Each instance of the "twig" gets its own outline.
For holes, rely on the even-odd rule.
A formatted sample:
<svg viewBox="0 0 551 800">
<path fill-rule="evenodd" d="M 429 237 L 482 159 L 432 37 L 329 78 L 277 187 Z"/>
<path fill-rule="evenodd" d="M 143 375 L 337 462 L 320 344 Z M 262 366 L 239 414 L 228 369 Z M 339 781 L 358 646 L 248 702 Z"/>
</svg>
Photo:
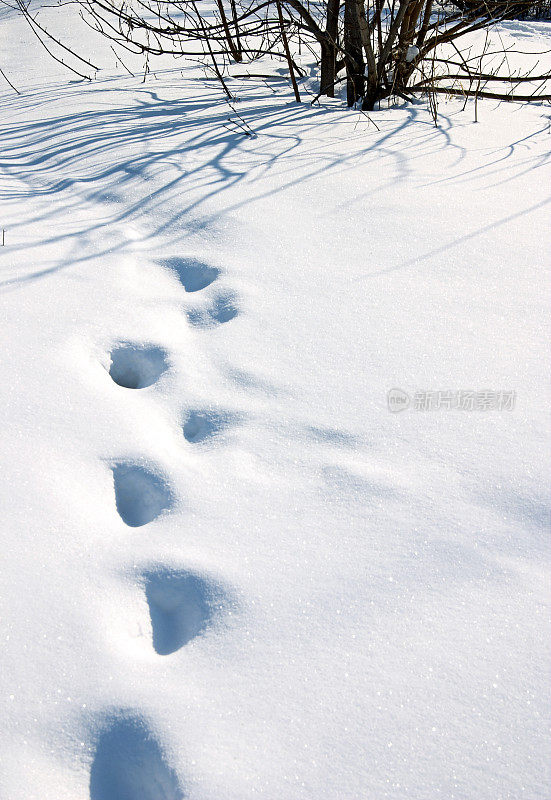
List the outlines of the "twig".
<svg viewBox="0 0 551 800">
<path fill-rule="evenodd" d="M 126 70 L 130 76 L 135 77 L 135 76 L 125 64 L 124 62 L 120 56 L 115 50 L 111 44 L 110 47 L 113 52 L 124 68 Z"/>
<path fill-rule="evenodd" d="M 0 73 L 15 92 L 19 95 L 21 94 L 11 82 L 1 68 L 0 69 Z"/>
<path fill-rule="evenodd" d="M 477 96 L 481 98 L 490 99 L 495 99 L 510 102 L 534 102 L 551 101 L 551 94 L 541 95 L 518 95 L 497 93 L 486 91 L 478 91 L 467 89 L 459 89 L 448 87 L 435 87 L 431 90 L 436 93 L 463 96 L 473 97 Z M 410 87 L 411 92 L 417 90 L 422 87 Z"/>
</svg>

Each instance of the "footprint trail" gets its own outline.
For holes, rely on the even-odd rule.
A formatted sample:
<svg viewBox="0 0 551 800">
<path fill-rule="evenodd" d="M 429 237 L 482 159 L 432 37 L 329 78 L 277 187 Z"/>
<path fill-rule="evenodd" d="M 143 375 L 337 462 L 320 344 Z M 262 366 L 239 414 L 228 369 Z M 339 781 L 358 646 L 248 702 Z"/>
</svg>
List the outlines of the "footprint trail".
<svg viewBox="0 0 551 800">
<path fill-rule="evenodd" d="M 163 266 L 167 267 L 177 274 L 180 281 L 186 292 L 191 293 L 203 290 L 216 280 L 222 272 L 216 268 L 192 258 L 182 258 L 172 257 L 159 262 Z"/>
<path fill-rule="evenodd" d="M 152 627 L 153 646 L 157 654 L 165 656 L 175 652 L 192 640 L 206 628 L 214 612 L 214 603 L 219 606 L 223 599 L 223 592 L 215 585 L 188 571 L 178 571 L 161 567 L 157 570 L 146 572 L 144 576 L 146 597 L 149 608 Z"/>
<path fill-rule="evenodd" d="M 129 389 L 141 389 L 154 384 L 168 368 L 167 352 L 162 347 L 125 343 L 113 349 L 111 353 L 111 362 L 109 373 L 114 382 L 120 386 Z"/>
<path fill-rule="evenodd" d="M 236 296 L 233 292 L 227 291 L 217 294 L 209 305 L 204 308 L 193 309 L 189 310 L 187 315 L 191 326 L 202 328 L 207 328 L 228 322 L 236 317 L 239 312 L 236 300 Z"/>
<path fill-rule="evenodd" d="M 185 800 L 186 796 L 175 772 L 170 766 L 162 750 L 153 733 L 144 719 L 138 716 L 122 713 L 110 719 L 100 736 L 90 773 L 90 800 Z"/>
<path fill-rule="evenodd" d="M 164 478 L 152 471 L 140 465 L 129 462 L 121 462 L 112 467 L 116 506 L 118 513 L 125 524 L 131 527 L 139 527 L 147 524 L 157 518 L 162 512 L 171 508 L 173 504 L 173 499 L 171 491 Z"/>
<path fill-rule="evenodd" d="M 226 430 L 236 420 L 232 414 L 207 410 L 193 410 L 188 412 L 183 424 L 183 433 L 186 440 L 191 443 L 198 443 L 212 438 Z"/>
</svg>

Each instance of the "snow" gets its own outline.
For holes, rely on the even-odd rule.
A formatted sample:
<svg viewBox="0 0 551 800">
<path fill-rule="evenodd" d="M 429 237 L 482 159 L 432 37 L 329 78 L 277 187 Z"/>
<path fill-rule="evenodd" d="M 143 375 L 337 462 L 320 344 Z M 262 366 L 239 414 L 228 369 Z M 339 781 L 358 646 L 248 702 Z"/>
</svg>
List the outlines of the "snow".
<svg viewBox="0 0 551 800">
<path fill-rule="evenodd" d="M 287 83 L 232 78 L 236 101 L 230 109 L 218 86 L 193 65 L 165 63 L 142 84 L 114 64 L 114 55 L 84 29 L 82 42 L 105 66 L 93 83 L 76 82 L 40 52 L 22 23 L 3 10 L 0 64 L 21 95 L 2 84 L 0 217 L 7 243 L 0 250 L 4 342 L 0 381 L 4 421 L 2 455 L 2 712 L 0 797 L 12 800 L 314 800 L 547 800 L 551 791 L 549 760 L 549 413 L 548 233 L 550 220 L 549 108 L 479 101 L 475 125 L 473 105 L 441 101 L 437 128 L 423 103 L 391 107 L 367 115 L 344 110 L 339 101 L 295 106 Z M 416 409 L 416 393 L 516 392 L 510 410 Z M 524 49 L 535 50 L 545 41 L 543 26 L 511 22 L 510 37 L 521 27 Z M 407 410 L 390 414 L 386 396 L 393 388 L 413 398 Z"/>
</svg>

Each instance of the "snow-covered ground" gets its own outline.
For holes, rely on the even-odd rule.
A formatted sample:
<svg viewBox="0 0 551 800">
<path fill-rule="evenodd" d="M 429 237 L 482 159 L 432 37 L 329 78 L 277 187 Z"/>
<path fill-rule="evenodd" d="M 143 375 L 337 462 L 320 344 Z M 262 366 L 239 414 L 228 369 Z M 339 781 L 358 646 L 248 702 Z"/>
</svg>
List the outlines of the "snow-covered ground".
<svg viewBox="0 0 551 800">
<path fill-rule="evenodd" d="M 547 800 L 551 795 L 549 752 L 550 671 L 549 600 L 549 240 L 551 181 L 550 107 L 479 102 L 476 125 L 472 105 L 441 102 L 437 129 L 423 104 L 379 110 L 367 118 L 333 103 L 295 105 L 286 81 L 231 80 L 238 101 L 230 109 L 217 85 L 194 66 L 170 62 L 142 82 L 128 76 L 101 42 L 88 45 L 105 66 L 93 83 L 78 82 L 42 53 L 23 24 L 4 10 L 0 18 L 0 66 L 22 95 L 0 82 L 0 185 L 2 354 L 0 372 L 2 508 L 1 800 L 414 800 Z M 541 48 L 545 29 L 518 23 L 525 50 Z M 400 414 L 388 411 L 387 394 L 408 402 Z"/>
</svg>

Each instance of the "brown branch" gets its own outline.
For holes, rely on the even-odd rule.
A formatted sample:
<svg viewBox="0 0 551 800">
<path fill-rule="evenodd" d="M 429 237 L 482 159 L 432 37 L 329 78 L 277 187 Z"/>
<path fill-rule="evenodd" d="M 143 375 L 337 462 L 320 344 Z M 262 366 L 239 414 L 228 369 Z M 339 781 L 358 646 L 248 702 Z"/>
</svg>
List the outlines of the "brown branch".
<svg viewBox="0 0 551 800">
<path fill-rule="evenodd" d="M 438 93 L 465 97 L 479 97 L 489 99 L 495 99 L 508 102 L 534 102 L 551 101 L 551 94 L 541 95 L 520 95 L 504 94 L 485 91 L 462 89 L 447 87 L 431 87 L 431 91 Z M 409 88 L 409 91 L 418 91 L 426 87 L 418 84 Z"/>
<path fill-rule="evenodd" d="M 294 67 L 289 48 L 287 36 L 286 34 L 280 0 L 277 0 L 277 7 L 282 40 L 287 61 L 292 85 L 297 104 L 301 102 L 300 95 L 295 75 Z"/>
</svg>

